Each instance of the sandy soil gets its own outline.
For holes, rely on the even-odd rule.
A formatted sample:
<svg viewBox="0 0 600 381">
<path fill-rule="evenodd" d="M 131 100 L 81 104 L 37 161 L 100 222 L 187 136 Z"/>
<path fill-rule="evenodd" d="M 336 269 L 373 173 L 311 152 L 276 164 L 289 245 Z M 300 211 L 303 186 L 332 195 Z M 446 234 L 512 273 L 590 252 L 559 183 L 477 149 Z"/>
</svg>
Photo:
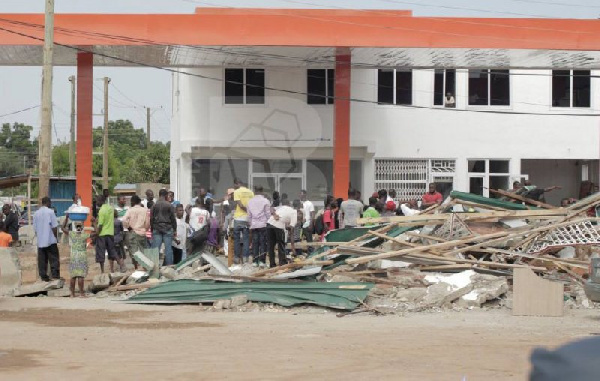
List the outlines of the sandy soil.
<svg viewBox="0 0 600 381">
<path fill-rule="evenodd" d="M 600 318 L 596 310 L 573 310 L 562 318 L 540 318 L 512 317 L 507 310 L 426 313 L 382 317 L 355 315 L 338 318 L 331 312 L 315 309 L 302 312 L 204 312 L 195 306 L 137 306 L 93 298 L 0 298 L 0 380 L 61 379 L 105 380 L 109 377 L 145 378 L 173 380 L 226 379 L 349 379 L 438 380 L 524 380 L 529 371 L 528 356 L 534 346 L 554 346 L 579 338 L 600 333 Z"/>
</svg>

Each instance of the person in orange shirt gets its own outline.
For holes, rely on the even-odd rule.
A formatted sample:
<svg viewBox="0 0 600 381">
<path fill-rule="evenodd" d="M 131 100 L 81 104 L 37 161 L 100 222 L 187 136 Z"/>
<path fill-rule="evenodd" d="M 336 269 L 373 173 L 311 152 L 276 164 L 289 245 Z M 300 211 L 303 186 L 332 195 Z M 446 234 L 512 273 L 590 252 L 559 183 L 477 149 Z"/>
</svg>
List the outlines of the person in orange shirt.
<svg viewBox="0 0 600 381">
<path fill-rule="evenodd" d="M 0 222 L 0 247 L 10 247 L 13 241 L 12 236 L 5 231 L 5 226 L 4 222 Z"/>
</svg>

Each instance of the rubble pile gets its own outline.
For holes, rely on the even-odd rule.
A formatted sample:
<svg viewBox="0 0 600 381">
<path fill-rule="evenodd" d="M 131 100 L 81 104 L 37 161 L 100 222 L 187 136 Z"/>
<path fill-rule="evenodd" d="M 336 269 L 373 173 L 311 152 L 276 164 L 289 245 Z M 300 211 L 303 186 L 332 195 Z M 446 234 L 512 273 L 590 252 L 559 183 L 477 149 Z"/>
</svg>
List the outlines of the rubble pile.
<svg viewBox="0 0 600 381">
<path fill-rule="evenodd" d="M 328 307 L 380 314 L 429 311 L 444 309 L 512 308 L 513 271 L 524 268 L 532 270 L 539 277 L 561 283 L 564 287 L 565 305 L 570 308 L 593 308 L 594 304 L 585 296 L 583 285 L 587 278 L 590 258 L 598 256 L 600 237 L 596 216 L 588 212 L 600 204 L 600 195 L 591 196 L 568 207 L 558 208 L 525 199 L 515 203 L 453 191 L 444 203 L 414 215 L 360 219 L 360 227 L 330 231 L 326 237 L 328 242 L 309 244 L 315 250 L 282 266 L 264 269 L 250 264 L 227 266 L 227 258 L 205 253 L 193 255 L 177 266 L 157 267 L 159 256 L 155 248 L 134 255 L 145 269 L 125 274 L 103 274 L 94 278 L 88 289 L 100 296 L 119 295 L 132 302 L 200 303 L 213 310 L 255 310 L 257 305 L 272 309 L 274 305 L 289 306 L 303 302 Z M 361 290 L 359 299 L 343 306 L 328 301 L 327 296 L 344 299 L 342 290 Z M 308 291 L 315 283 L 323 285 Z M 210 294 L 205 289 L 205 284 L 210 284 Z M 231 287 L 234 282 L 241 287 Z M 225 290 L 237 290 L 228 294 Z"/>
</svg>

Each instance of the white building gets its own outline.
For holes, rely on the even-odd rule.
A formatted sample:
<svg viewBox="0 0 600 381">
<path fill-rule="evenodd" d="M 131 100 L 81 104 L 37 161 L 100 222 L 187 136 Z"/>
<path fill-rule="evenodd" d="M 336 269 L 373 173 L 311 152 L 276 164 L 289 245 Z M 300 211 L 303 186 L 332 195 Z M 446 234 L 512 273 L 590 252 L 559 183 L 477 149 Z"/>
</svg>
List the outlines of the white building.
<svg viewBox="0 0 600 381">
<path fill-rule="evenodd" d="M 451 189 L 490 196 L 489 189 L 508 189 L 515 180 L 528 179 L 540 187 L 558 185 L 563 188 L 547 194 L 546 201 L 557 205 L 562 197 L 579 197 L 583 181 L 598 182 L 600 88 L 597 53 L 574 51 L 463 49 L 402 49 L 352 48 L 350 119 L 350 185 L 361 191 L 365 201 L 373 191 L 383 188 L 397 190 L 399 199 L 418 198 L 425 192 L 429 182 L 436 182 L 446 194 Z M 330 48 L 257 47 L 222 48 L 214 52 L 194 52 L 193 64 L 173 75 L 173 104 L 171 182 L 181 200 L 190 200 L 200 186 L 212 188 L 218 196 L 224 195 L 236 176 L 252 186 L 260 184 L 269 192 L 276 190 L 296 199 L 299 189 L 307 189 L 312 200 L 320 201 L 332 193 L 335 119 L 335 85 L 335 51 Z M 455 108 L 444 107 L 444 96 L 450 92 L 455 99 Z"/>
<path fill-rule="evenodd" d="M 353 102 L 351 112 L 351 183 L 366 196 L 381 188 L 397 190 L 400 198 L 421 196 L 429 182 L 448 183 L 447 188 L 488 195 L 488 188 L 511 188 L 512 181 L 527 178 L 540 187 L 559 185 L 564 187 L 547 195 L 548 202 L 558 203 L 562 197 L 578 197 L 581 182 L 587 180 L 597 183 L 599 116 L 588 116 L 600 107 L 600 83 L 596 72 L 580 72 L 586 76 L 562 77 L 563 73 L 550 70 L 510 70 L 510 75 L 488 75 L 479 69 L 438 70 L 418 69 L 387 74 L 396 77 L 406 89 L 395 88 L 397 96 L 411 105 L 378 104 L 378 100 L 389 101 L 390 92 L 384 94 L 390 81 L 384 82 L 386 73 L 377 69 L 352 68 L 352 98 L 366 102 Z M 333 104 L 310 104 L 326 98 L 307 99 L 309 75 L 326 90 L 326 72 L 330 75 L 335 71 L 308 67 L 251 66 L 246 68 L 218 67 L 187 69 L 188 73 L 224 79 L 226 70 L 233 74 L 259 77 L 255 83 L 271 88 L 292 90 L 295 95 L 268 90 L 251 101 L 251 87 L 226 90 L 224 83 L 181 74 L 174 74 L 171 184 L 175 184 L 182 200 L 191 199 L 193 190 L 202 185 L 213 188 L 221 196 L 236 176 L 252 185 L 262 184 L 266 189 L 290 193 L 293 199 L 301 188 L 306 188 L 313 199 L 322 200 L 332 189 Z M 455 94 L 456 109 L 445 108 L 436 93 L 446 76 L 448 87 L 440 95 L 449 92 Z M 247 91 L 243 102 L 227 98 L 236 91 Z M 492 102 L 475 98 L 487 92 L 499 99 Z M 569 91 L 560 82 L 566 80 Z M 450 78 L 455 74 L 455 87 Z"/>
</svg>

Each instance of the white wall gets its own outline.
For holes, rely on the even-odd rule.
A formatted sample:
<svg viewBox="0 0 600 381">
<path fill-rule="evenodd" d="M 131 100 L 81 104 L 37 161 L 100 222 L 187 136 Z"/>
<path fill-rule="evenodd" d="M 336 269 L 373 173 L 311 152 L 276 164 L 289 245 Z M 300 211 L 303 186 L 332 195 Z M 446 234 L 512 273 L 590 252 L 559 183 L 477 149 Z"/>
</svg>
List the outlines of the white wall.
<svg viewBox="0 0 600 381">
<path fill-rule="evenodd" d="M 372 160 L 376 158 L 441 158 L 456 159 L 457 172 L 455 188 L 467 190 L 466 159 L 511 159 L 511 174 L 520 174 L 520 159 L 598 159 L 600 118 L 574 114 L 591 113 L 600 108 L 600 88 L 598 79 L 592 78 L 592 108 L 579 110 L 550 108 L 551 78 L 549 70 L 511 70 L 511 107 L 475 107 L 467 105 L 468 75 L 466 70 L 457 71 L 457 110 L 433 108 L 433 70 L 413 70 L 413 107 L 377 105 L 377 71 L 373 69 L 354 69 L 352 73 L 352 97 L 370 102 L 353 102 L 351 106 L 351 146 L 366 147 L 364 192 L 370 192 L 369 184 L 374 175 Z M 172 153 L 172 164 L 187 153 L 187 163 L 192 157 L 202 157 L 207 148 L 224 147 L 235 155 L 236 149 L 246 147 L 264 148 L 291 147 L 308 149 L 307 155 L 321 147 L 333 147 L 333 106 L 308 106 L 304 94 L 290 94 L 266 90 L 266 105 L 224 105 L 222 81 L 179 75 L 173 88 L 179 109 L 174 107 Z M 266 67 L 266 86 L 302 93 L 306 91 L 306 68 Z M 223 68 L 186 69 L 191 73 L 223 79 Z M 190 166 L 181 161 L 179 177 L 190 177 Z M 506 111 L 524 113 L 539 113 L 543 115 L 523 115 L 488 113 L 482 111 Z"/>
</svg>

